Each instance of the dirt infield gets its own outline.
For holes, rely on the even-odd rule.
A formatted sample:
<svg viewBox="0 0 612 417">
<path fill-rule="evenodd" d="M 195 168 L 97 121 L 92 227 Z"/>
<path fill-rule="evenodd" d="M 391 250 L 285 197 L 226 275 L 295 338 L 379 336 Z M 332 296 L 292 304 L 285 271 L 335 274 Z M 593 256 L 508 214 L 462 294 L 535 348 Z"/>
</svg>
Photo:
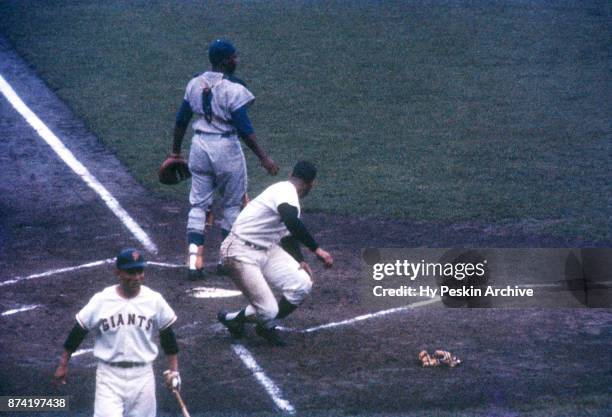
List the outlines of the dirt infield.
<svg viewBox="0 0 612 417">
<path fill-rule="evenodd" d="M 612 406 L 608 393 L 612 382 L 612 368 L 608 359 L 612 337 L 612 311 L 608 309 L 448 310 L 423 307 L 334 328 L 304 333 L 303 329 L 372 312 L 362 305 L 356 283 L 361 269 L 360 251 L 367 247 L 447 247 L 457 245 L 491 247 L 577 247 L 590 245 L 579 238 L 568 240 L 532 234 L 528 222 L 498 226 L 472 222 L 445 224 L 346 217 L 306 212 L 305 221 L 336 260 L 335 268 L 326 271 L 313 261 L 316 278 L 312 296 L 286 323 L 287 348 L 270 348 L 251 332 L 242 345 L 253 355 L 262 371 L 277 387 L 299 415 L 547 415 L 547 410 L 558 415 L 605 415 Z M 0 395 L 70 395 L 72 416 L 92 413 L 95 360 L 89 351 L 72 359 L 69 384 L 58 388 L 49 384 L 65 338 L 74 321 L 74 314 L 96 292 L 114 282 L 111 259 L 121 247 L 141 245 L 93 191 L 66 167 L 4 98 L 0 96 L 0 162 L 15 169 L 0 171 L 1 270 L 0 311 L 5 312 L 25 307 L 30 310 L 0 316 Z M 243 298 L 199 299 L 186 295 L 193 286 L 233 288 L 226 278 L 212 276 L 198 284 L 186 281 L 184 268 L 174 267 L 183 263 L 187 201 L 160 201 L 152 199 L 74 115 L 1 40 L 0 45 L 0 72 L 29 106 L 130 212 L 158 246 L 158 253 L 148 253 L 149 260 L 166 264 L 149 266 L 145 283 L 163 294 L 180 318 L 175 326 L 179 339 L 183 395 L 193 415 L 283 415 L 279 407 L 232 350 L 228 336 L 214 319 L 218 308 L 242 306 Z M 458 369 L 421 369 L 415 357 L 420 349 L 447 348 L 465 361 Z M 158 403 L 162 415 L 179 415 L 175 401 L 158 385 Z M 217 230 L 206 244 L 210 248 L 209 269 L 214 265 L 219 239 Z M 62 272 L 57 270 L 99 261 L 98 265 Z M 80 349 L 91 349 L 94 341 L 90 334 Z M 164 365 L 162 358 L 155 363 L 158 376 Z"/>
</svg>

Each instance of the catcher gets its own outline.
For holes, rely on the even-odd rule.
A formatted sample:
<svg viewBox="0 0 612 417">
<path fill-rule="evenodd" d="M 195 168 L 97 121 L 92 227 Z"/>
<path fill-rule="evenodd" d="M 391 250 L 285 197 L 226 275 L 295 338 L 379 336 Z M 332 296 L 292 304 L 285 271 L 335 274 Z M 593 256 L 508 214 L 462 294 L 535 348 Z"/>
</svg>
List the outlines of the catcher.
<svg viewBox="0 0 612 417">
<path fill-rule="evenodd" d="M 219 193 L 222 212 L 221 228 L 223 239 L 227 236 L 242 207 L 247 188 L 246 164 L 239 138 L 253 151 L 269 174 L 276 175 L 279 168 L 258 144 L 256 135 L 247 113 L 248 108 L 255 98 L 242 81 L 234 76 L 238 61 L 237 53 L 233 44 L 224 40 L 215 40 L 209 47 L 208 54 L 212 69 L 194 78 L 188 83 L 182 104 L 176 117 L 171 155 L 167 163 L 170 168 L 164 169 L 164 178 L 181 180 L 190 177 L 180 156 L 182 141 L 192 116 L 197 116 L 192 124 L 193 134 L 188 166 L 192 179 L 189 201 L 191 205 L 187 225 L 187 238 L 189 250 L 189 280 L 203 278 L 205 229 L 207 214 L 212 203 L 215 190 Z"/>
</svg>

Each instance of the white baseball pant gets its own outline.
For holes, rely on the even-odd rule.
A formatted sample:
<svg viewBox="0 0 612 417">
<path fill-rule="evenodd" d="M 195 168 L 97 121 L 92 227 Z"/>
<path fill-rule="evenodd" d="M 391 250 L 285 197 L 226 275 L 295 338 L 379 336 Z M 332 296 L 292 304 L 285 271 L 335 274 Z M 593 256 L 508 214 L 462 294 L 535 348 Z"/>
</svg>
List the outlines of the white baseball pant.
<svg viewBox="0 0 612 417">
<path fill-rule="evenodd" d="M 254 316 L 259 323 L 266 323 L 275 319 L 278 313 L 278 304 L 271 287 L 280 290 L 285 298 L 293 305 L 299 305 L 311 291 L 312 281 L 309 275 L 294 258 L 278 245 L 273 245 L 267 249 L 261 250 L 248 246 L 231 233 L 222 243 L 220 253 L 224 265 L 228 267 L 233 281 L 250 303 L 246 309 L 246 317 Z"/>
<path fill-rule="evenodd" d="M 96 385 L 94 409 L 94 417 L 155 417 L 157 407 L 156 402 L 154 373 L 151 364 L 129 368 L 115 367 L 99 361 L 96 373 Z"/>
</svg>

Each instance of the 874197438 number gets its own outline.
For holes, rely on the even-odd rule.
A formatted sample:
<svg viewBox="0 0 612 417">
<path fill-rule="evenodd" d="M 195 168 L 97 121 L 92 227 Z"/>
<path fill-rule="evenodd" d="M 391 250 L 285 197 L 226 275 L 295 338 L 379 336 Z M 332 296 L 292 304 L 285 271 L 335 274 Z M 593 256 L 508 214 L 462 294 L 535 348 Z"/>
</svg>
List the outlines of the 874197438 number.
<svg viewBox="0 0 612 417">
<path fill-rule="evenodd" d="M 30 411 L 34 410 L 41 411 L 69 411 L 69 398 L 66 396 L 0 396 L 0 411 Z"/>
</svg>

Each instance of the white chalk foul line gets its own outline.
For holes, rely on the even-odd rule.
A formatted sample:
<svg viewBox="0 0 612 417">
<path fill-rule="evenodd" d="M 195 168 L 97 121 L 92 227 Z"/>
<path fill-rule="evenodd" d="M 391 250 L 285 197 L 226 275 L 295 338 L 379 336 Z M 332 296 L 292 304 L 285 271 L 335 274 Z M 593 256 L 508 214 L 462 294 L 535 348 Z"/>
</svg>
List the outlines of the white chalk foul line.
<svg viewBox="0 0 612 417">
<path fill-rule="evenodd" d="M 257 381 L 261 384 L 278 408 L 282 411 L 288 414 L 295 414 L 296 410 L 288 401 L 282 398 L 282 393 L 279 387 L 267 376 L 263 370 L 257 363 L 251 353 L 241 344 L 232 344 L 232 348 L 237 355 L 248 369 L 252 372 Z"/>
<path fill-rule="evenodd" d="M 12 315 L 18 313 L 32 310 L 37 308 L 41 306 L 39 305 L 28 305 L 19 308 L 5 311 L 0 314 L 1 316 L 5 316 Z"/>
<path fill-rule="evenodd" d="M 350 325 L 360 321 L 371 319 L 416 308 L 441 301 L 441 297 L 435 297 L 428 300 L 421 301 L 406 306 L 384 310 L 369 314 L 359 316 L 339 322 L 334 322 L 313 327 L 298 331 L 304 333 L 308 333 L 320 330 L 341 326 Z M 523 288 L 564 288 L 566 285 L 559 283 L 546 283 L 542 284 L 529 284 L 515 285 L 516 287 Z M 607 288 L 608 285 L 612 284 L 612 280 L 603 282 L 595 283 L 602 286 L 602 288 Z M 297 331 L 295 329 L 278 326 L 277 329 L 283 331 Z"/>
<path fill-rule="evenodd" d="M 567 289 L 567 283 L 544 283 L 542 284 L 527 284 L 513 285 L 519 288 L 552 288 Z M 603 289 L 612 284 L 612 281 L 605 281 L 599 282 L 595 281 L 583 280 L 584 284 L 591 287 L 596 286 L 601 286 Z M 502 288 L 500 285 L 495 288 Z"/>
<path fill-rule="evenodd" d="M 110 258 L 104 260 L 96 261 L 72 267 L 68 267 L 46 271 L 47 272 L 33 274 L 25 277 L 16 277 L 12 279 L 0 282 L 0 287 L 17 283 L 26 280 L 46 277 L 67 272 L 70 272 L 82 269 L 94 267 L 115 262 L 115 258 Z M 186 268 L 186 265 L 181 265 L 161 262 L 147 261 L 148 265 L 171 268 Z"/>
<path fill-rule="evenodd" d="M 163 267 L 172 268 L 187 268 L 187 265 L 183 264 L 178 264 L 159 262 L 151 261 L 147 261 L 147 265 L 151 265 Z"/>
<path fill-rule="evenodd" d="M 60 140 L 29 108 L 21 99 L 4 78 L 0 74 L 0 90 L 15 109 L 37 132 L 40 136 L 67 165 L 92 189 L 97 193 L 109 208 L 141 243 L 149 252 L 157 253 L 157 247 L 146 233 L 140 226 L 127 212 L 114 197 L 89 171 Z"/>
<path fill-rule="evenodd" d="M 102 265 L 104 264 L 113 263 L 115 259 L 104 259 L 106 260 L 97 261 L 84 264 L 72 267 L 69 267 L 51 270 L 41 273 L 34 274 L 24 277 L 18 277 L 8 280 L 0 282 L 0 287 L 17 283 L 21 281 L 28 280 L 50 276 L 62 273 L 75 271 L 80 269 L 89 268 Z"/>
<path fill-rule="evenodd" d="M 350 325 L 360 321 L 372 319 L 391 314 L 409 310 L 435 303 L 441 301 L 440 297 L 435 297 L 428 300 L 420 301 L 406 306 L 389 309 L 359 316 L 339 322 L 334 322 L 309 328 L 301 331 L 301 332 L 306 333 L 314 332 L 320 330 L 341 326 Z"/>
<path fill-rule="evenodd" d="M 514 287 L 521 288 L 528 288 L 526 289 L 533 288 L 564 288 L 564 285 L 559 283 L 544 283 L 542 284 L 520 284 L 514 285 Z M 505 288 L 508 286 L 494 286 L 494 288 Z"/>
</svg>

